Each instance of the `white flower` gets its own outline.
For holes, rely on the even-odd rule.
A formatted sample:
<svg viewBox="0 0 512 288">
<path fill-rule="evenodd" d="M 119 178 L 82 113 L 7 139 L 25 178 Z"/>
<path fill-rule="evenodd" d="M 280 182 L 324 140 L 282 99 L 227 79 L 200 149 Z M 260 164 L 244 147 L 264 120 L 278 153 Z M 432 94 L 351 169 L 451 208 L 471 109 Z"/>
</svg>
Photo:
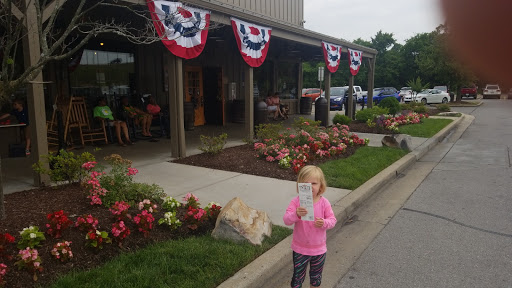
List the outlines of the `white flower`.
<svg viewBox="0 0 512 288">
<path fill-rule="evenodd" d="M 97 230 L 96 229 L 96 234 L 99 235 L 101 235 L 101 232 Z"/>
<path fill-rule="evenodd" d="M 37 237 L 35 233 L 30 233 L 30 238 L 34 239 L 35 238 Z"/>
</svg>

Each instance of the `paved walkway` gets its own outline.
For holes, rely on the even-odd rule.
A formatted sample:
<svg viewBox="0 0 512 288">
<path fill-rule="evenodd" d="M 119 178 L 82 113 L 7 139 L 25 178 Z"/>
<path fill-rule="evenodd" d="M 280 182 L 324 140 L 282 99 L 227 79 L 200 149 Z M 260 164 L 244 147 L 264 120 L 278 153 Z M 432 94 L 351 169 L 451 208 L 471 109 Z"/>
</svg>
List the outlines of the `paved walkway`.
<svg viewBox="0 0 512 288">
<path fill-rule="evenodd" d="M 442 143 L 422 158 L 420 164 L 439 162 L 406 203 L 368 248 L 336 287 L 511 287 L 512 272 L 512 257 L 510 252 L 512 247 L 512 184 L 511 153 L 512 133 L 512 100 L 483 100 L 485 104 L 477 108 L 455 108 L 455 110 L 474 115 L 476 119 L 456 143 Z"/>
</svg>

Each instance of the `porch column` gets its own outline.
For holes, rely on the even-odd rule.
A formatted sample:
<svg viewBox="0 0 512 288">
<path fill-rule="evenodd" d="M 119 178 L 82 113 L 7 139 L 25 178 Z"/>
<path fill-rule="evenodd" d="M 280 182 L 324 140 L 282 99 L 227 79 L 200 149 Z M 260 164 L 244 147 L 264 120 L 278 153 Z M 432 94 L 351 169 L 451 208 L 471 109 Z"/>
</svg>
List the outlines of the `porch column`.
<svg viewBox="0 0 512 288">
<path fill-rule="evenodd" d="M 244 68 L 245 72 L 244 84 L 245 106 L 245 124 L 246 134 L 249 140 L 254 138 L 254 98 L 253 75 L 253 68 L 246 64 Z"/>
<path fill-rule="evenodd" d="M 303 69 L 302 62 L 301 60 L 298 64 L 298 89 L 297 100 L 296 109 L 297 113 L 295 114 L 299 114 L 300 108 L 300 99 L 302 95 L 303 83 Z"/>
<path fill-rule="evenodd" d="M 328 69 L 324 69 L 324 84 L 325 90 L 324 88 L 325 94 L 325 98 L 327 101 L 327 112 L 328 116 L 330 113 L 330 95 L 331 77 L 331 73 Z M 331 125 L 331 121 L 332 121 L 331 117 L 329 116 L 328 117 L 327 126 Z"/>
<path fill-rule="evenodd" d="M 353 102 L 354 100 L 352 94 L 353 96 L 354 90 L 353 88 L 354 84 L 354 76 L 351 74 L 350 73 L 349 80 L 348 101 L 348 105 L 347 109 L 348 113 L 348 118 L 349 116 L 352 120 L 354 118 L 355 112 L 353 108 Z"/>
<path fill-rule="evenodd" d="M 368 91 L 367 98 L 367 107 L 372 109 L 373 105 L 373 97 L 374 81 L 375 65 L 375 61 L 376 55 L 374 55 L 374 57 L 368 60 L 369 67 L 368 72 L 368 82 L 367 93 Z"/>
<path fill-rule="evenodd" d="M 171 156 L 175 158 L 181 158 L 186 157 L 186 144 L 185 140 L 184 117 L 183 66 L 183 60 L 167 51 L 164 57 L 166 57 L 166 67 L 168 76 L 169 90 L 168 94 L 169 98 L 169 102 L 171 137 Z"/>
<path fill-rule="evenodd" d="M 48 154 L 48 146 L 46 130 L 46 121 L 45 104 L 42 73 L 40 71 L 34 80 L 27 84 L 27 102 L 30 124 L 28 128 L 30 134 L 32 159 L 36 162 L 44 155 Z M 25 0 L 25 4 L 27 8 L 26 15 L 26 28 L 27 33 L 23 39 L 23 50 L 25 67 L 31 67 L 36 65 L 40 58 L 40 49 L 36 9 L 34 5 L 34 1 L 29 0 Z M 40 175 L 34 171 L 34 185 L 39 186 L 51 183 L 48 175 Z"/>
</svg>

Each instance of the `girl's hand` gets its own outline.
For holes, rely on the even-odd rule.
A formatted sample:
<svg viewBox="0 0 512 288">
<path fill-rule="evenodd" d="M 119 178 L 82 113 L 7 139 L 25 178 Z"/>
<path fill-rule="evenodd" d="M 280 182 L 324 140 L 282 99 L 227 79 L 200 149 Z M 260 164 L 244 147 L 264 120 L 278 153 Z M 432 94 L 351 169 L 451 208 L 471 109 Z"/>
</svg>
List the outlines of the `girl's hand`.
<svg viewBox="0 0 512 288">
<path fill-rule="evenodd" d="M 322 218 L 315 218 L 315 227 L 319 228 L 323 227 L 324 223 L 324 219 Z"/>
<path fill-rule="evenodd" d="M 307 209 L 302 207 L 298 207 L 296 210 L 296 213 L 298 217 L 301 217 L 307 215 Z"/>
</svg>

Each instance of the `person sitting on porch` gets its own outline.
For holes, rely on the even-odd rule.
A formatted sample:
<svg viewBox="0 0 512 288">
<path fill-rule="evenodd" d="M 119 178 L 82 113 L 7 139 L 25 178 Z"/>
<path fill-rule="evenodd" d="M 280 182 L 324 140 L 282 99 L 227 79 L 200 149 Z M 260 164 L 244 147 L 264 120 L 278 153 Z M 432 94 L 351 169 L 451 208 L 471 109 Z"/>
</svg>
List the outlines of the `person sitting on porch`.
<svg viewBox="0 0 512 288">
<path fill-rule="evenodd" d="M 15 99 L 13 102 L 13 110 L 9 113 L 3 114 L 5 115 L 0 116 L 0 120 L 7 118 L 11 116 L 15 116 L 16 117 L 19 124 L 24 124 L 26 125 L 22 128 L 25 136 L 26 145 L 25 149 L 25 153 L 27 156 L 30 155 L 30 143 L 31 145 L 30 134 L 29 129 L 27 129 L 29 125 L 28 112 L 24 105 L 23 101 L 19 99 Z"/>
<path fill-rule="evenodd" d="M 150 132 L 150 128 L 152 120 L 152 115 L 149 114 L 129 104 L 129 100 L 127 96 L 123 96 L 121 99 L 121 112 L 128 117 L 134 119 L 136 125 L 142 128 L 142 135 L 148 137 L 152 137 Z"/>
<path fill-rule="evenodd" d="M 289 117 L 282 113 L 282 112 L 279 95 L 279 92 L 275 92 L 273 96 L 269 96 L 266 101 L 268 110 L 271 112 L 274 112 L 274 120 L 278 120 L 278 117 L 283 117 L 281 118 L 286 119 Z"/>
<path fill-rule="evenodd" d="M 109 107 L 106 103 L 106 98 L 102 97 L 98 99 L 97 106 L 94 108 L 93 113 L 94 118 L 101 121 L 105 119 L 110 120 L 109 124 L 110 122 L 115 127 L 117 139 L 120 146 L 126 146 L 121 137 L 121 128 L 125 138 L 126 143 L 130 145 L 133 144 L 130 140 L 127 125 L 125 121 L 117 120 L 113 117 L 113 113 Z"/>
<path fill-rule="evenodd" d="M 153 116 L 154 117 L 159 117 L 160 121 L 162 122 L 161 125 L 162 128 L 164 133 L 167 133 L 168 138 L 170 136 L 170 132 L 168 129 L 169 125 L 169 121 L 167 116 L 162 113 L 161 107 L 157 104 L 155 99 L 152 95 L 148 96 L 148 104 L 146 107 L 147 112 Z"/>
</svg>

